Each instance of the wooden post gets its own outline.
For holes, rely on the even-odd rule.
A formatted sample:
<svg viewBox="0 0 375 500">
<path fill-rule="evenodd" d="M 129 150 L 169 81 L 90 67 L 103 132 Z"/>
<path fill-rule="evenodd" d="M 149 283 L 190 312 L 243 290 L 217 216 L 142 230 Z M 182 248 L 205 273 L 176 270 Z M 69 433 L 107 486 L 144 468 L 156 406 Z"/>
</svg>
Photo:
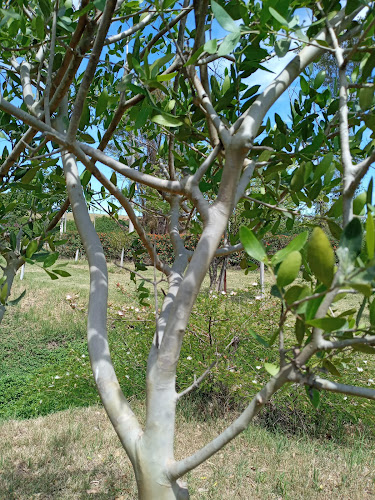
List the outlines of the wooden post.
<svg viewBox="0 0 375 500">
<path fill-rule="evenodd" d="M 263 298 L 264 296 L 264 262 L 260 262 L 260 278 L 261 294 Z"/>
<path fill-rule="evenodd" d="M 20 276 L 20 280 L 23 280 L 24 276 L 25 269 L 25 265 L 24 263 L 21 267 Z"/>
<path fill-rule="evenodd" d="M 123 247 L 121 253 L 120 266 L 123 267 L 124 259 L 124 249 Z"/>
</svg>

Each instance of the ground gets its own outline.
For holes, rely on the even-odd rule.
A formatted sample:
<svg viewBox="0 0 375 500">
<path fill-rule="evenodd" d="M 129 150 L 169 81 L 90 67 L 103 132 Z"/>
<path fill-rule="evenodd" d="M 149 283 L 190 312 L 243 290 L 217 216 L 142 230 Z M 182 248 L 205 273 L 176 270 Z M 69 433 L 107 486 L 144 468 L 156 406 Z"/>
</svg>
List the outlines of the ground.
<svg viewBox="0 0 375 500">
<path fill-rule="evenodd" d="M 9 310 L 2 329 L 3 339 L 0 360 L 4 368 L 0 384 L 0 406 L 2 410 L 0 428 L 0 500 L 53 499 L 136 499 L 135 484 L 129 462 L 102 408 L 98 405 L 85 354 L 85 313 L 78 310 L 86 307 L 88 292 L 87 263 L 67 264 L 72 277 L 53 282 L 43 271 L 27 265 L 24 282 L 16 279 L 14 297 L 26 286 L 27 294 L 18 306 Z M 337 429 L 315 437 L 303 429 L 297 430 L 299 420 L 292 430 L 279 425 L 268 425 L 261 419 L 214 457 L 188 475 L 187 480 L 193 498 L 206 500 L 237 499 L 365 499 L 375 498 L 375 479 L 374 470 L 375 450 L 371 429 L 346 423 L 337 418 Z M 236 416 L 236 408 L 218 418 L 206 411 L 197 416 L 196 407 L 188 404 L 179 409 L 176 443 L 177 459 L 192 452 L 212 438 Z M 125 272 L 110 264 L 110 301 L 115 312 L 125 302 L 136 307 L 134 289 Z M 241 304 L 245 299 L 241 291 L 255 297 L 259 292 L 257 272 L 245 277 L 242 271 L 229 271 L 228 276 L 228 294 L 235 292 L 231 300 Z M 365 385 L 372 372 L 366 359 L 361 357 L 361 364 L 353 368 Z M 361 400 L 353 400 L 354 408 L 365 415 L 373 407 L 363 406 Z M 132 403 L 138 415 L 143 418 L 143 404 L 132 396 Z M 332 408 L 340 413 L 346 407 L 341 395 Z M 46 416 L 21 420 L 22 412 L 28 417 L 45 412 Z M 345 310 L 354 304 L 350 297 L 348 302 L 339 306 Z M 30 385 L 30 393 L 20 394 L 23 385 Z M 119 290 L 117 283 L 129 291 L 126 297 Z M 77 303 L 76 310 L 72 310 L 70 302 Z M 85 404 L 92 404 L 85 408 L 76 408 Z M 13 420 L 11 411 L 18 418 Z"/>
</svg>

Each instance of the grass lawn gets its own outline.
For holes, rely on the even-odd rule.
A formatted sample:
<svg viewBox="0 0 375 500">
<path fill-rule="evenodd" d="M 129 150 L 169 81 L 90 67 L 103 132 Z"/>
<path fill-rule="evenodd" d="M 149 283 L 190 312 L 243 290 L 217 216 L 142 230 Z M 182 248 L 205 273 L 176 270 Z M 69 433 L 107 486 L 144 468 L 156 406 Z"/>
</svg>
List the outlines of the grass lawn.
<svg viewBox="0 0 375 500">
<path fill-rule="evenodd" d="M 27 266 L 24 281 L 15 280 L 14 298 L 26 287 L 27 293 L 18 305 L 8 309 L 1 328 L 0 367 L 0 499 L 70 499 L 74 498 L 131 499 L 136 498 L 134 482 L 129 463 L 100 405 L 91 375 L 86 344 L 85 319 L 89 288 L 87 262 L 68 262 L 66 268 L 73 276 L 53 281 L 37 266 Z M 350 499 L 375 498 L 374 402 L 331 394 L 323 397 L 318 412 L 311 407 L 302 388 L 289 388 L 274 399 L 255 424 L 218 454 L 187 477 L 193 498 L 207 499 L 238 498 L 280 499 L 331 498 Z M 206 296 L 194 312 L 179 365 L 181 387 L 188 385 L 195 374 L 199 375 L 217 350 L 236 334 L 241 336 L 238 352 L 228 354 L 222 368 L 214 372 L 218 381 L 203 388 L 203 393 L 186 401 L 180 406 L 175 452 L 180 458 L 205 443 L 234 418 L 243 400 L 255 393 L 269 376 L 263 368 L 264 360 L 277 361 L 265 348 L 249 339 L 246 330 L 249 326 L 267 339 L 278 322 L 274 298 L 257 301 L 259 274 L 229 270 L 228 275 L 228 294 L 213 299 Z M 134 396 L 143 394 L 145 360 L 153 329 L 152 310 L 138 305 L 134 286 L 127 272 L 109 264 L 109 336 L 113 349 L 115 366 L 125 392 L 133 402 L 136 411 L 143 419 L 143 404 Z M 362 354 L 355 362 L 343 361 L 342 380 L 369 386 L 375 378 L 375 366 L 369 355 Z M 360 305 L 356 297 L 350 296 L 336 304 L 340 311 Z M 151 279 L 154 271 L 150 269 L 144 273 Z M 246 379 L 240 372 L 240 368 L 246 368 Z M 208 338 L 207 324 L 213 325 Z"/>
</svg>

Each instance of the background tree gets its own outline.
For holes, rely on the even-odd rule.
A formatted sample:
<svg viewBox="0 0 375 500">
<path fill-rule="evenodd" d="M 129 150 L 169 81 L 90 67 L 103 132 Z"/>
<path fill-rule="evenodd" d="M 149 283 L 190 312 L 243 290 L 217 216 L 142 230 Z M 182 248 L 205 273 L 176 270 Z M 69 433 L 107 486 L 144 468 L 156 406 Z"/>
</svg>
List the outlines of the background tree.
<svg viewBox="0 0 375 500">
<path fill-rule="evenodd" d="M 148 2 L 83 1 L 77 11 L 68 3 L 38 1 L 9 3 L 1 12 L 1 55 L 4 74 L 0 99 L 1 119 L 11 131 L 12 149 L 0 168 L 2 178 L 14 175 L 22 164 L 28 173 L 43 168 L 27 164 L 24 151 L 47 150 L 54 159 L 60 152 L 66 181 L 55 164 L 55 174 L 65 186 L 89 263 L 91 284 L 88 317 L 88 345 L 93 373 L 102 402 L 133 465 L 140 499 L 188 498 L 188 491 L 179 478 L 214 454 L 245 429 L 276 391 L 291 382 L 306 385 L 312 404 L 317 404 L 320 389 L 375 399 L 375 390 L 335 382 L 335 361 L 343 352 L 374 351 L 374 301 L 370 300 L 375 273 L 372 186 L 353 201 L 354 192 L 375 158 L 372 141 L 374 92 L 373 3 L 351 0 L 343 9 L 339 2 L 287 2 L 277 4 L 250 2 Z M 276 281 L 271 292 L 280 299 L 280 318 L 278 331 L 269 340 L 253 337 L 279 349 L 279 366 L 266 364 L 271 377 L 234 422 L 203 448 L 180 460 L 174 459 L 174 432 L 177 402 L 201 382 L 213 365 L 181 392 L 176 393 L 176 369 L 190 314 L 213 258 L 228 255 L 244 247 L 251 257 L 268 265 Z M 166 276 L 169 286 L 159 314 L 156 306 L 156 323 L 147 366 L 146 423 L 142 427 L 122 393 L 111 360 L 107 338 L 107 270 L 103 249 L 89 217 L 82 187 L 94 177 L 100 184 L 102 196 L 112 195 L 126 211 L 155 268 Z M 259 240 L 270 227 L 275 232 L 284 217 L 290 230 L 302 207 L 311 205 L 321 192 L 327 195 L 341 182 L 341 196 L 325 215 L 335 237 L 340 237 L 338 270 L 329 240 L 319 228 L 315 228 L 308 243 L 306 231 L 273 256 L 268 256 Z M 169 207 L 169 232 L 176 259 L 171 266 L 160 260 L 127 194 L 116 185 L 116 173 L 159 192 Z M 118 153 L 103 153 L 123 119 L 151 142 L 162 135 L 155 159 L 129 167 L 121 142 L 114 142 Z M 310 68 L 327 51 L 335 55 L 340 79 L 337 93 L 323 86 L 325 75 Z M 333 317 L 330 306 L 340 291 L 354 290 L 364 297 L 358 314 L 349 311 L 340 317 Z M 278 61 L 289 54 L 292 58 L 268 85 L 248 84 L 268 60 Z M 273 127 L 269 110 L 297 78 L 301 89 L 291 104 L 289 119 L 275 112 Z M 244 196 L 247 202 L 245 213 L 249 223 L 220 244 L 236 205 Z M 227 66 L 220 81 L 210 73 L 209 64 L 224 57 Z M 187 227 L 200 238 L 195 250 L 187 250 L 184 233 Z M 310 12 L 312 21 L 303 27 L 295 13 L 300 7 Z M 283 338 L 286 318 L 295 320 L 295 337 Z M 347 76 L 348 64 L 361 57 L 361 64 L 349 82 Z M 367 210 L 365 248 L 362 244 L 361 212 Z M 305 284 L 293 284 L 303 264 Z M 262 187 L 253 194 L 251 180 L 256 175 Z M 320 377 L 322 367 L 331 372 L 333 381 Z M 371 325 L 362 322 L 362 313 L 368 309 Z M 124 72 L 125 46 L 130 47 Z M 179 222 L 187 212 L 189 225 Z M 78 162 L 86 169 L 80 176 Z M 103 165 L 113 169 L 109 176 Z"/>
</svg>

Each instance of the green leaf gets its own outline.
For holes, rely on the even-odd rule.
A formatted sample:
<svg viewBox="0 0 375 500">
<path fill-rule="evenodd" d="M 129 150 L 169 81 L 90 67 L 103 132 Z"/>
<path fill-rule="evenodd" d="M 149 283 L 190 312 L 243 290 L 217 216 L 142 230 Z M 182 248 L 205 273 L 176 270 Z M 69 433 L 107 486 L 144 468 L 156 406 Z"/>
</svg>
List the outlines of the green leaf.
<svg viewBox="0 0 375 500">
<path fill-rule="evenodd" d="M 302 261 L 302 257 L 299 251 L 292 251 L 282 262 L 278 270 L 277 275 L 277 283 L 280 288 L 282 288 L 288 285 L 294 281 L 297 277 L 301 266 Z"/>
<path fill-rule="evenodd" d="M 365 192 L 361 192 L 353 201 L 353 211 L 354 215 L 360 215 L 363 210 L 366 203 L 367 197 L 367 193 Z"/>
<path fill-rule="evenodd" d="M 174 53 L 168 53 L 163 56 L 155 61 L 153 63 L 150 67 L 151 78 L 155 78 L 158 74 L 161 68 L 165 65 L 174 57 Z"/>
<path fill-rule="evenodd" d="M 17 298 L 7 302 L 9 306 L 14 306 L 18 304 L 25 295 L 26 294 L 26 290 L 24 290 Z"/>
<path fill-rule="evenodd" d="M 38 247 L 38 242 L 35 240 L 31 240 L 26 249 L 26 256 L 27 258 L 31 258 L 32 256 L 36 251 Z"/>
<path fill-rule="evenodd" d="M 321 70 L 316 76 L 314 80 L 314 88 L 317 89 L 323 84 L 326 77 L 326 72 L 325 70 Z"/>
<path fill-rule="evenodd" d="M 175 117 L 167 115 L 166 115 L 159 114 L 152 117 L 151 120 L 153 122 L 166 127 L 178 127 L 182 125 L 183 123 L 181 120 Z"/>
<path fill-rule="evenodd" d="M 268 346 L 271 348 L 279 334 L 279 332 L 280 331 L 276 330 L 275 331 L 272 335 L 268 342 Z"/>
<path fill-rule="evenodd" d="M 281 369 L 277 366 L 273 364 L 269 363 L 265 363 L 264 366 L 264 367 L 268 373 L 272 376 L 276 376 L 279 371 Z"/>
<path fill-rule="evenodd" d="M 218 55 L 222 56 L 226 55 L 230 53 L 234 50 L 238 43 L 241 35 L 240 32 L 235 32 L 229 34 L 225 37 L 223 41 L 220 45 L 218 51 Z"/>
<path fill-rule="evenodd" d="M 213 0 L 212 0 L 211 5 L 214 16 L 222 27 L 224 29 L 227 31 L 232 32 L 237 32 L 239 31 L 239 27 L 237 25 L 231 17 L 226 11 L 226 10 Z"/>
<path fill-rule="evenodd" d="M 360 222 L 358 218 L 353 218 L 345 228 L 342 235 L 337 253 L 339 257 L 340 261 L 344 262 L 348 257 L 350 261 L 354 261 L 359 254 L 361 250 L 362 244 L 362 227 Z"/>
<path fill-rule="evenodd" d="M 51 266 L 55 263 L 58 258 L 59 254 L 58 252 L 54 252 L 54 253 L 49 254 L 45 260 L 44 259 L 43 267 L 46 268 Z"/>
<path fill-rule="evenodd" d="M 311 291 L 309 287 L 305 285 L 294 285 L 288 289 L 285 293 L 284 298 L 288 305 L 289 305 L 297 301 L 301 300 L 309 295 Z"/>
<path fill-rule="evenodd" d="M 5 282 L 1 289 L 0 296 L 0 302 L 3 304 L 7 303 L 6 302 L 8 291 L 8 284 L 9 283 Z"/>
<path fill-rule="evenodd" d="M 373 103 L 374 99 L 374 93 L 375 87 L 371 86 L 373 87 L 369 87 L 361 88 L 359 91 L 359 102 L 360 108 L 364 111 L 365 111 L 371 107 Z"/>
<path fill-rule="evenodd" d="M 369 309 L 370 324 L 373 326 L 375 326 L 375 298 L 371 303 Z"/>
<path fill-rule="evenodd" d="M 194 64 L 198 59 L 203 52 L 204 50 L 204 46 L 201 46 L 188 60 L 184 65 L 184 67 Z"/>
<path fill-rule="evenodd" d="M 356 284 L 350 284 L 352 288 L 362 294 L 366 297 L 368 298 L 371 297 L 372 293 L 372 289 L 370 284 L 364 284 L 366 283 L 358 284 L 354 283 Z"/>
<path fill-rule="evenodd" d="M 308 396 L 309 400 L 313 406 L 313 407 L 317 409 L 319 407 L 320 403 L 320 393 L 317 389 L 306 386 L 305 385 L 306 392 Z"/>
<path fill-rule="evenodd" d="M 208 53 L 209 54 L 215 54 L 217 51 L 217 39 L 213 39 L 207 41 L 204 46 L 204 51 Z"/>
<path fill-rule="evenodd" d="M 49 276 L 52 280 L 57 280 L 58 278 L 58 276 L 52 272 L 48 271 L 47 269 L 43 268 L 44 270 Z"/>
<path fill-rule="evenodd" d="M 96 142 L 94 138 L 89 134 L 85 133 L 81 133 L 80 135 L 80 139 L 84 142 L 88 144 L 94 144 Z"/>
<path fill-rule="evenodd" d="M 365 344 L 358 344 L 352 346 L 353 350 L 356 351 L 369 354 L 375 354 L 375 348 Z"/>
<path fill-rule="evenodd" d="M 64 270 L 57 269 L 53 269 L 53 272 L 58 275 L 62 277 L 70 277 L 71 275 L 70 273 Z"/>
<path fill-rule="evenodd" d="M 343 327 L 346 323 L 346 319 L 344 318 L 335 318 L 325 317 L 327 318 L 322 318 L 316 319 L 306 320 L 306 323 L 311 326 L 324 330 L 326 332 L 330 332 L 338 330 Z"/>
<path fill-rule="evenodd" d="M 100 95 L 97 102 L 96 109 L 96 116 L 99 116 L 107 110 L 109 98 L 107 89 L 104 89 L 102 93 Z"/>
<path fill-rule="evenodd" d="M 51 12 L 51 8 L 52 4 L 49 0 L 38 0 L 38 3 L 41 10 L 45 18 L 48 18 Z"/>
<path fill-rule="evenodd" d="M 81 175 L 80 177 L 82 186 L 85 187 L 90 181 L 92 175 L 90 171 L 85 170 Z"/>
<path fill-rule="evenodd" d="M 12 250 L 15 250 L 17 245 L 17 239 L 15 234 L 12 230 L 10 233 L 10 243 Z"/>
<path fill-rule="evenodd" d="M 291 41 L 288 39 L 281 39 L 276 41 L 275 46 L 274 45 L 276 55 L 280 58 L 283 58 L 288 52 L 290 47 Z"/>
<path fill-rule="evenodd" d="M 282 25 L 286 27 L 290 26 L 289 25 L 288 21 L 272 7 L 269 7 L 269 11 L 272 16 Z"/>
<path fill-rule="evenodd" d="M 303 93 L 303 94 L 308 95 L 309 91 L 309 85 L 303 76 L 300 76 L 300 83 L 301 89 Z"/>
<path fill-rule="evenodd" d="M 281 262 L 292 252 L 301 250 L 304 246 L 307 240 L 308 236 L 308 232 L 306 231 L 301 233 L 295 238 L 284 248 L 276 252 L 272 258 L 272 263 L 274 266 L 280 262 Z"/>
<path fill-rule="evenodd" d="M 336 367 L 330 360 L 326 359 L 324 359 L 323 362 L 323 367 L 327 369 L 331 374 L 335 376 L 340 377 L 341 375 L 337 368 Z"/>
<path fill-rule="evenodd" d="M 103 12 L 105 8 L 106 0 L 94 0 L 93 2 L 96 8 L 101 11 Z"/>
<path fill-rule="evenodd" d="M 131 83 L 132 79 L 133 79 L 133 75 L 129 73 L 129 74 L 124 75 L 122 79 L 116 84 L 116 90 L 120 92 L 121 92 L 125 91 L 129 83 Z"/>
<path fill-rule="evenodd" d="M 302 345 L 305 333 L 305 324 L 301 319 L 297 318 L 295 325 L 295 334 L 298 344 L 298 345 Z"/>
<path fill-rule="evenodd" d="M 342 233 L 342 228 L 332 220 L 329 220 L 327 221 L 329 229 L 333 237 L 339 240 L 340 240 Z"/>
<path fill-rule="evenodd" d="M 179 72 L 174 72 L 167 74 L 163 75 L 163 74 L 157 76 L 156 79 L 159 82 L 168 81 L 174 78 L 178 73 Z"/>
<path fill-rule="evenodd" d="M 18 202 L 16 201 L 12 201 L 12 202 L 8 204 L 5 208 L 4 213 L 8 213 L 14 210 L 14 209 L 18 204 Z"/>
<path fill-rule="evenodd" d="M 40 166 L 29 169 L 26 173 L 22 178 L 21 182 L 24 184 L 27 184 L 31 182 L 35 176 L 40 167 L 38 167 Z"/>
<path fill-rule="evenodd" d="M 44 26 L 44 22 L 42 17 L 40 16 L 36 16 L 35 21 L 35 27 L 38 39 L 40 40 L 44 40 L 45 35 Z"/>
<path fill-rule="evenodd" d="M 239 232 L 240 240 L 243 245 L 246 252 L 251 257 L 259 261 L 264 261 L 267 259 L 267 255 L 262 245 L 258 240 L 252 230 L 242 225 Z"/>
<path fill-rule="evenodd" d="M 367 251 L 369 259 L 373 259 L 374 255 L 375 243 L 375 235 L 374 220 L 372 215 L 369 211 L 368 213 L 366 223 L 366 243 Z"/>
<path fill-rule="evenodd" d="M 262 345 L 267 348 L 269 347 L 269 343 L 262 337 L 256 333 L 256 332 L 251 329 L 248 329 L 248 331 L 249 335 L 259 342 Z"/>
</svg>

